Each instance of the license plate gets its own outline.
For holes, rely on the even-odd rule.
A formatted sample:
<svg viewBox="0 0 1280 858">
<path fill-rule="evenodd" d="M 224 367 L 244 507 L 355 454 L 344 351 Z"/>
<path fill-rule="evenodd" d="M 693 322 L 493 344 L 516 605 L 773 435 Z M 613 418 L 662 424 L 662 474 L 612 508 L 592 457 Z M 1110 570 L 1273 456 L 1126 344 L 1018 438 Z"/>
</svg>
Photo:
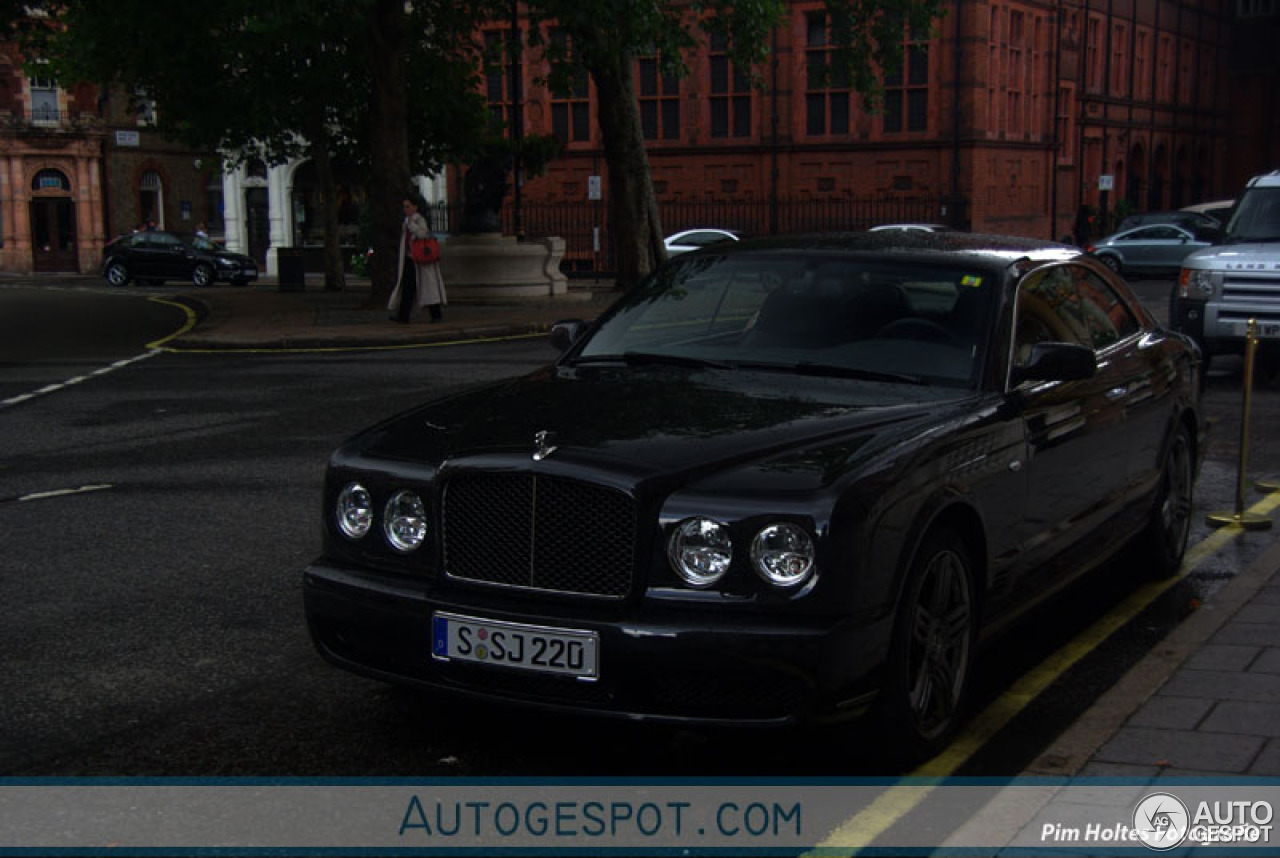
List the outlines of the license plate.
<svg viewBox="0 0 1280 858">
<path fill-rule="evenodd" d="M 1280 337 L 1280 324 L 1260 324 L 1258 327 L 1258 336 L 1266 338 L 1273 338 Z"/>
<path fill-rule="evenodd" d="M 446 613 L 435 613 L 432 625 L 432 657 L 438 660 L 455 660 L 487 664 L 521 670 L 554 674 L 592 680 L 597 677 L 598 636 L 596 632 L 538 626 L 475 618 Z"/>
</svg>

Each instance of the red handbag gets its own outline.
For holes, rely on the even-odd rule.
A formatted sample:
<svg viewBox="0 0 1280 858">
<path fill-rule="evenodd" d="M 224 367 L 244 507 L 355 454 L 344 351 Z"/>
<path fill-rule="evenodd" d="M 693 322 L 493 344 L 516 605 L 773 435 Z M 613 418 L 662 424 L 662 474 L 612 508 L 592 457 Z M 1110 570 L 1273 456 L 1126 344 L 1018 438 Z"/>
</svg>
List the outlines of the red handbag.
<svg viewBox="0 0 1280 858">
<path fill-rule="evenodd" d="M 425 264 L 437 262 L 440 258 L 440 249 L 437 239 L 433 237 L 413 238 L 410 242 L 410 256 L 415 264 Z"/>
</svg>

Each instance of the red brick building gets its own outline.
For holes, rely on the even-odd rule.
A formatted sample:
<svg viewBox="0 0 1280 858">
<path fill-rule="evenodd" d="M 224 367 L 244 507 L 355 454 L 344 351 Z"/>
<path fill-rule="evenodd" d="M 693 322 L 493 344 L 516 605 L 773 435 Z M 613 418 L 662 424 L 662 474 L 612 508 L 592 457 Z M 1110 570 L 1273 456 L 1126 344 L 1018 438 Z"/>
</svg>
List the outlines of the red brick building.
<svg viewBox="0 0 1280 858">
<path fill-rule="evenodd" d="M 637 82 L 654 183 L 668 229 L 684 226 L 681 205 L 714 200 L 726 219 L 764 210 L 769 221 L 702 223 L 758 231 L 787 231 L 788 210 L 855 200 L 904 203 L 901 211 L 974 229 L 1046 237 L 1071 234 L 1079 205 L 1122 211 L 1174 207 L 1234 194 L 1248 174 L 1278 166 L 1275 27 L 1280 5 L 1272 0 L 1189 0 L 1027 0 L 951 3 L 931 34 L 907 40 L 903 66 L 886 74 L 884 109 L 871 112 L 848 87 L 815 74 L 832 48 L 821 3 L 797 0 L 773 36 L 768 66 L 757 70 L 765 88 L 754 90 L 717 43 L 706 45 L 684 58 L 692 74 L 680 80 L 662 78 L 653 60 L 638 60 Z M 594 89 L 585 79 L 570 91 L 552 92 L 533 84 L 548 71 L 543 59 L 527 52 L 523 60 L 523 122 L 526 133 L 555 134 L 566 147 L 544 176 L 526 182 L 521 197 L 532 209 L 545 202 L 588 203 L 591 176 L 607 177 L 599 140 Z M 1272 28 L 1271 48 L 1258 51 L 1250 87 L 1232 87 L 1232 42 L 1265 22 Z M 488 80 L 488 96 L 495 113 L 510 115 L 509 77 L 497 72 Z M 883 218 L 883 207 L 845 215 L 848 228 Z M 503 39 L 502 27 L 494 27 L 485 38 Z M 1251 22 L 1240 21 L 1245 5 L 1255 14 Z M 462 196 L 456 175 L 450 191 Z"/>
</svg>

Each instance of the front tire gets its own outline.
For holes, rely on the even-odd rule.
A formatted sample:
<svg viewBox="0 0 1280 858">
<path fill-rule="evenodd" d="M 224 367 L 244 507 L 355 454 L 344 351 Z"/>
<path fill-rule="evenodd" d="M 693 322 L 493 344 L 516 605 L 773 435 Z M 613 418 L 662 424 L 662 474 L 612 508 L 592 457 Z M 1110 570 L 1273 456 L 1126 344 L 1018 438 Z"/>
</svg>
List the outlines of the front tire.
<svg viewBox="0 0 1280 858">
<path fill-rule="evenodd" d="M 1180 424 L 1175 430 L 1165 454 L 1155 503 L 1145 531 L 1139 540 L 1135 557 L 1148 568 L 1153 578 L 1169 578 L 1180 570 L 1190 530 L 1194 481 L 1194 458 L 1190 436 L 1185 426 Z"/>
<path fill-rule="evenodd" d="M 885 726 L 895 742 L 895 754 L 913 762 L 929 758 L 945 746 L 958 727 L 967 695 L 976 633 L 977 604 L 971 560 L 963 540 L 951 529 L 936 529 L 926 536 L 914 558 L 895 622 L 882 714 Z"/>
<path fill-rule="evenodd" d="M 109 284 L 113 286 L 122 287 L 127 285 L 131 279 L 127 269 L 121 262 L 113 262 L 108 267 L 105 273 L 105 277 Z"/>
<path fill-rule="evenodd" d="M 210 286 L 214 281 L 214 271 L 209 265 L 203 264 L 199 264 L 193 269 L 192 280 L 195 286 L 202 287 Z"/>
</svg>

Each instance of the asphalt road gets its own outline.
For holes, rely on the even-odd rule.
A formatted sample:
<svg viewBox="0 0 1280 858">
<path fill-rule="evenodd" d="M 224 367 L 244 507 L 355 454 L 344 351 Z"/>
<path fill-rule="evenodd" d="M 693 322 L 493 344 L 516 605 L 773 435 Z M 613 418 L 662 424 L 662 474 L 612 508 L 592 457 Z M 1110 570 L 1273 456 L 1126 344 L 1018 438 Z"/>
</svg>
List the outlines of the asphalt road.
<svg viewBox="0 0 1280 858">
<path fill-rule="evenodd" d="M 342 437 L 433 394 L 530 370 L 553 356 L 543 341 L 338 355 L 189 355 L 146 352 L 145 344 L 182 323 L 177 308 L 80 291 L 33 295 L 0 288 L 0 320 L 44 318 L 5 330 L 29 339 L 0 357 L 0 603 L 0 771 L 9 776 L 86 775 L 785 775 L 886 774 L 874 748 L 856 748 L 850 757 L 823 753 L 827 735 L 678 730 L 564 718 L 440 701 L 397 691 L 331 668 L 312 651 L 301 612 L 300 571 L 317 552 L 323 461 Z M 1011 774 L 1142 653 L 1270 538 L 1235 543 L 1062 680 L 973 761 L 964 774 Z M 1092 577 L 1006 639 L 982 666 L 980 696 L 989 700 L 1134 587 L 1124 570 L 1112 568 Z M 1209 381 L 1208 397 L 1216 428 L 1197 501 L 1201 510 L 1229 504 L 1234 496 L 1233 425 L 1238 427 L 1239 376 L 1223 363 Z M 1274 422 L 1280 398 L 1272 381 L 1259 389 L 1253 417 L 1258 424 Z M 64 352 L 41 334 L 53 323 L 79 326 L 85 341 Z M 1276 441 L 1255 441 L 1254 461 L 1262 470 L 1280 465 Z M 1198 515 L 1193 541 L 1207 532 Z M 25 308 L 55 301 L 32 316 Z"/>
</svg>

